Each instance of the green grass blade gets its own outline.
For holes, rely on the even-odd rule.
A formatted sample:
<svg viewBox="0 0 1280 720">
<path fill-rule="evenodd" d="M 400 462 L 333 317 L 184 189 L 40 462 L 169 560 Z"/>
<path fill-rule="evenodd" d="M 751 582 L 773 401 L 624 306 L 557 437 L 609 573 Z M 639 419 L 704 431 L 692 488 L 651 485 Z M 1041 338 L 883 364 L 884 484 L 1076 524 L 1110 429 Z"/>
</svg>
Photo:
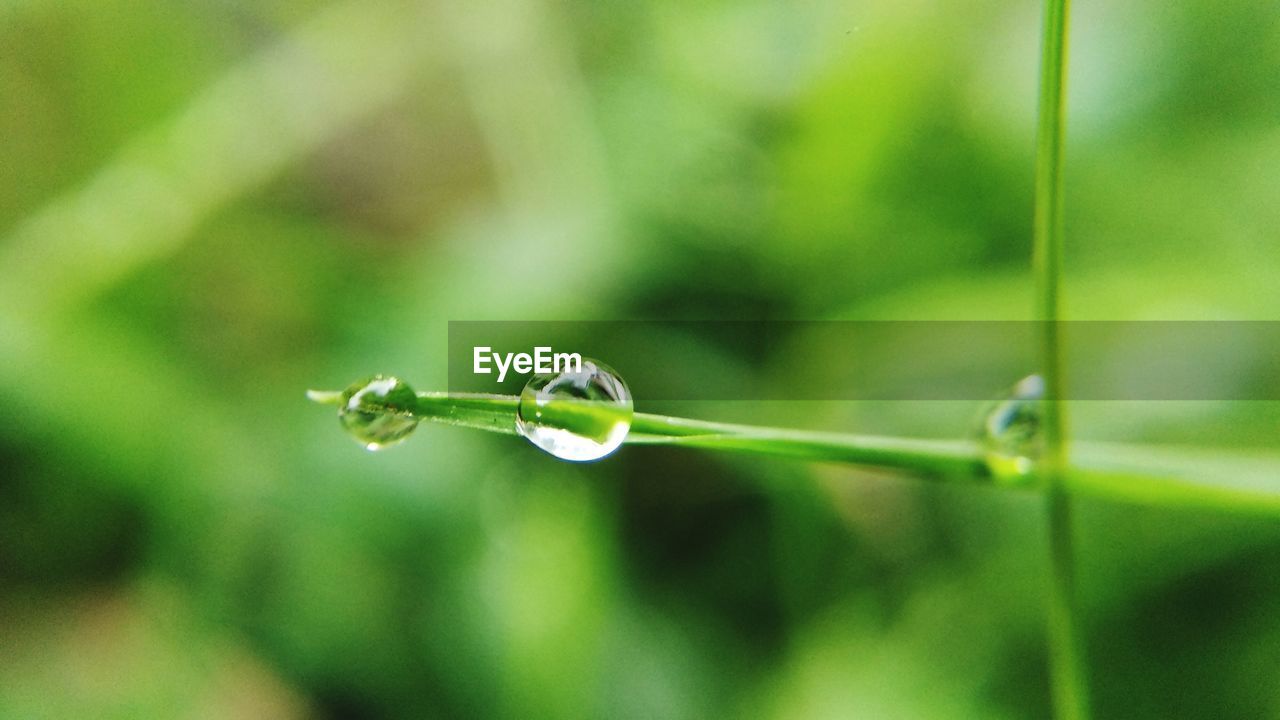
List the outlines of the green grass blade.
<svg viewBox="0 0 1280 720">
<path fill-rule="evenodd" d="M 1060 480 L 1063 494 L 1146 506 L 1218 510 L 1280 518 L 1280 458 L 1272 456 L 1243 457 L 1198 450 L 1106 444 L 1079 444 L 1075 461 Z M 980 448 L 971 442 L 896 438 L 798 430 L 716 422 L 637 412 L 625 442 L 632 446 L 655 445 L 675 446 L 714 451 L 847 464 L 900 471 L 941 481 L 994 484 L 1027 489 L 1046 489 L 1045 478 L 1028 477 L 1015 483 L 1000 483 L 987 467 Z M 505 395 L 419 392 L 414 414 L 423 421 L 516 436 L 515 418 L 519 397 Z M 341 404 L 342 393 L 311 391 L 307 396 L 318 404 Z"/>
<path fill-rule="evenodd" d="M 1088 687 L 1078 620 L 1072 528 L 1072 495 L 1067 491 L 1068 475 L 1067 423 L 1063 406 L 1062 350 L 1058 322 L 1060 318 L 1060 284 L 1063 247 L 1062 177 L 1064 130 L 1064 104 L 1069 8 L 1069 0 L 1045 0 L 1039 97 L 1035 185 L 1033 260 L 1037 286 L 1037 315 L 1041 321 L 1040 346 L 1041 374 L 1045 382 L 1044 449 L 1042 468 L 1047 488 L 1045 498 L 1048 527 L 1051 576 L 1048 601 L 1048 632 L 1051 687 L 1055 716 L 1061 720 L 1086 720 L 1089 716 Z"/>
</svg>

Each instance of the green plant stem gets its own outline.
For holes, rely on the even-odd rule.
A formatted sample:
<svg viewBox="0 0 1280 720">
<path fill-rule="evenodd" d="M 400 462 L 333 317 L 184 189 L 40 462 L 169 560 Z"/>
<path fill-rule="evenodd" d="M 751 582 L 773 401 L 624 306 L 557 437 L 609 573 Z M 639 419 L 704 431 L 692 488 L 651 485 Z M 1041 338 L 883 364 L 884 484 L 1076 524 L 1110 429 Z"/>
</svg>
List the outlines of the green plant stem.
<svg viewBox="0 0 1280 720">
<path fill-rule="evenodd" d="M 802 431 L 705 421 L 660 415 L 636 413 L 625 443 L 635 445 L 675 445 L 781 457 L 839 462 L 907 471 L 918 474 L 952 478 L 985 479 L 990 473 L 974 447 L 968 444 Z M 420 392 L 415 413 L 422 420 L 513 435 L 518 434 L 514 423 L 519 399 L 515 396 L 484 394 L 459 394 Z M 308 396 L 316 402 L 338 404 L 341 393 L 311 391 Z"/>
<path fill-rule="evenodd" d="M 1051 576 L 1048 604 L 1048 634 L 1051 687 L 1055 716 L 1061 720 L 1085 720 L 1089 715 L 1088 688 L 1077 612 L 1072 524 L 1072 498 L 1068 491 L 1067 423 L 1063 407 L 1062 347 L 1059 329 L 1060 309 L 1060 283 L 1063 248 L 1063 163 L 1065 75 L 1067 51 L 1069 0 L 1045 0 L 1036 158 L 1033 257 L 1037 287 L 1041 372 L 1045 386 L 1045 406 L 1043 414 L 1044 454 L 1041 466 L 1046 488 L 1045 496 Z"/>
<path fill-rule="evenodd" d="M 994 477 L 976 443 L 881 437 L 754 426 L 636 413 L 626 440 L 627 445 L 669 445 L 712 451 L 849 464 L 878 469 L 892 469 L 939 482 L 994 485 L 1013 489 L 1044 490 L 1044 477 L 1031 475 L 1014 478 Z M 1280 457 L 1242 458 L 1234 454 L 1226 457 L 1189 450 L 1094 444 L 1079 446 L 1075 464 L 1064 474 L 1062 490 L 1067 494 L 1153 507 L 1210 509 L 1280 518 L 1280 491 L 1273 479 L 1280 475 Z M 423 421 L 517 436 L 515 420 L 519 397 L 505 395 L 420 392 L 413 414 Z M 340 404 L 341 392 L 309 392 L 314 402 Z"/>
</svg>

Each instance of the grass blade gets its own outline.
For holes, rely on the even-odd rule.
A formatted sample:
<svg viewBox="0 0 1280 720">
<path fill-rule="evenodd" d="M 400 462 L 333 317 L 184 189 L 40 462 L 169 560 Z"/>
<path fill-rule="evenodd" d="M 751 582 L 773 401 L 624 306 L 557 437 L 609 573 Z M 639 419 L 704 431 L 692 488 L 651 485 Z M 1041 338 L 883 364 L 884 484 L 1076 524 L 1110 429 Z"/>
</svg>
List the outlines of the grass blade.
<svg viewBox="0 0 1280 720">
<path fill-rule="evenodd" d="M 1061 476 L 1061 492 L 1066 495 L 1156 507 L 1210 509 L 1280 518 L 1280 489 L 1273 478 L 1280 477 L 1280 458 L 1272 456 L 1244 457 L 1168 447 L 1146 447 L 1111 444 L 1082 444 L 1077 448 L 1075 463 Z M 703 450 L 847 464 L 899 471 L 940 481 L 998 485 L 1031 490 L 1047 490 L 1046 477 L 1028 476 L 1016 482 L 1001 482 L 992 475 L 977 444 L 969 442 L 899 438 L 810 431 L 715 422 L 637 412 L 625 442 L 632 446 L 657 445 L 685 447 Z M 519 398 L 511 395 L 420 392 L 414 414 L 423 421 L 516 436 L 515 419 Z M 310 391 L 308 397 L 319 404 L 341 404 L 341 392 Z"/>
<path fill-rule="evenodd" d="M 1048 632 L 1051 687 L 1055 716 L 1063 720 L 1086 720 L 1089 716 L 1088 688 L 1077 619 L 1071 497 L 1067 490 L 1068 476 L 1067 424 L 1063 407 L 1062 347 L 1059 333 L 1061 268 L 1063 251 L 1062 169 L 1063 163 L 1065 78 L 1069 11 L 1069 0 L 1045 0 L 1038 116 L 1033 235 L 1033 259 L 1037 288 L 1037 315 L 1041 321 L 1040 346 L 1041 372 L 1045 385 L 1043 425 L 1045 451 L 1042 466 L 1045 480 L 1051 578 L 1048 602 Z"/>
</svg>

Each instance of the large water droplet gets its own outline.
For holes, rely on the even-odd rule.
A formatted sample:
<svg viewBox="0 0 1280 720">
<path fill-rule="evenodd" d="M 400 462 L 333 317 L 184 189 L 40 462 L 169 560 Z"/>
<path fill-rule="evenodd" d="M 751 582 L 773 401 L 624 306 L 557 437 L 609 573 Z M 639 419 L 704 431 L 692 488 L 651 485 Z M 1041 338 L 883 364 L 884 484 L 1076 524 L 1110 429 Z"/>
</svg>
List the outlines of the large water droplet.
<svg viewBox="0 0 1280 720">
<path fill-rule="evenodd" d="M 580 462 L 598 460 L 616 450 L 623 442 L 630 428 L 633 416 L 633 402 L 627 386 L 614 371 L 597 361 L 582 359 L 580 371 L 534 376 L 526 384 L 519 401 L 516 423 L 518 431 L 536 446 L 561 459 Z"/>
<path fill-rule="evenodd" d="M 397 443 L 409 435 L 417 427 L 418 419 L 412 414 L 416 401 L 416 394 L 408 385 L 397 378 L 378 375 L 367 380 L 355 383 L 343 392 L 338 416 L 344 429 L 369 450 L 376 451 Z"/>
<path fill-rule="evenodd" d="M 1007 481 L 1021 478 L 1030 474 L 1040 459 L 1043 450 L 1042 423 L 1044 384 L 1041 375 L 1033 374 L 1018 382 L 1007 397 L 991 405 L 983 416 L 980 433 L 985 460 L 995 479 Z"/>
</svg>

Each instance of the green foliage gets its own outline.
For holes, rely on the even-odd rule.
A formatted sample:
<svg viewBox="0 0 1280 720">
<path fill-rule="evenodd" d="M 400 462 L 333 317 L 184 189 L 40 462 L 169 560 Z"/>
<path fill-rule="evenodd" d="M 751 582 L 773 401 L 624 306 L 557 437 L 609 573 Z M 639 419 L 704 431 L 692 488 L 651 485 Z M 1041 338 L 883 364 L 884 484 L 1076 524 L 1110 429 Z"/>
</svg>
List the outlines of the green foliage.
<svg viewBox="0 0 1280 720">
<path fill-rule="evenodd" d="M 447 320 L 521 318 L 1029 319 L 1037 36 L 1033 6 L 1003 0 L 944 2 L 401 2 L 0 0 L 0 717 L 1045 717 L 1050 713 L 1043 593 L 1048 579 L 1039 493 L 871 465 L 929 451 L 937 438 L 956 438 L 978 410 L 969 403 L 678 403 L 644 410 L 662 415 L 806 429 L 798 438 L 718 437 L 710 442 L 819 456 L 862 453 L 860 463 L 796 462 L 773 453 L 693 452 L 662 437 L 593 466 L 558 463 L 514 437 L 423 427 L 397 450 L 371 455 L 318 423 L 297 389 L 383 367 L 426 387 L 443 387 Z M 1064 169 L 1063 319 L 1274 319 L 1280 317 L 1274 4 L 1260 0 L 1078 4 L 1073 13 L 1069 163 Z M 1096 717 L 1188 719 L 1275 716 L 1280 700 L 1271 669 L 1280 664 L 1275 402 L 1068 403 L 1080 631 Z M 705 379 L 785 387 L 825 381 L 809 337 L 786 337 L 757 358 L 713 338 L 666 337 L 672 368 Z M 1222 368 L 1223 391 L 1276 382 L 1248 366 Z M 867 438 L 920 437 L 922 445 L 867 445 Z M 974 469 L 973 448 L 940 441 Z"/>
</svg>

